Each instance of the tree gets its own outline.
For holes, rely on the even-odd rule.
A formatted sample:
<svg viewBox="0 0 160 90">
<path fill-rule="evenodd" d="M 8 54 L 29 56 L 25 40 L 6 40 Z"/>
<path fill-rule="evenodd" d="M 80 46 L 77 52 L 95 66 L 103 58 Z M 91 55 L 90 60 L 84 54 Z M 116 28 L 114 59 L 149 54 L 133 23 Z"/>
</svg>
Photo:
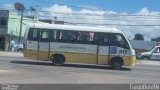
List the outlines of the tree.
<svg viewBox="0 0 160 90">
<path fill-rule="evenodd" d="M 138 33 L 136 35 L 135 33 L 133 40 L 144 40 L 144 36 L 142 34 Z"/>
</svg>

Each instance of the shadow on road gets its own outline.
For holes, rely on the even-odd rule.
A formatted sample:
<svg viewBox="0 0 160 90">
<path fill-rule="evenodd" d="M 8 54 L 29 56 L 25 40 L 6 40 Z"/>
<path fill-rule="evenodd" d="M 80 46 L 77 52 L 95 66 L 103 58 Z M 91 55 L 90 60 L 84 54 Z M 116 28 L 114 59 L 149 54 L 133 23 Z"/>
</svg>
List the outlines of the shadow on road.
<svg viewBox="0 0 160 90">
<path fill-rule="evenodd" d="M 80 68 L 84 68 L 97 69 L 105 69 L 112 70 L 109 66 L 105 65 L 86 65 L 82 64 L 84 65 L 80 64 L 65 64 L 62 66 L 58 66 L 61 67 L 69 67 Z M 48 62 L 42 62 L 36 61 L 38 62 L 30 61 L 12 61 L 9 63 L 22 64 L 34 65 L 38 65 L 49 66 L 54 66 L 52 63 Z M 123 67 L 125 68 L 123 68 L 120 70 L 118 71 L 131 71 L 131 69 L 129 68 Z"/>
</svg>

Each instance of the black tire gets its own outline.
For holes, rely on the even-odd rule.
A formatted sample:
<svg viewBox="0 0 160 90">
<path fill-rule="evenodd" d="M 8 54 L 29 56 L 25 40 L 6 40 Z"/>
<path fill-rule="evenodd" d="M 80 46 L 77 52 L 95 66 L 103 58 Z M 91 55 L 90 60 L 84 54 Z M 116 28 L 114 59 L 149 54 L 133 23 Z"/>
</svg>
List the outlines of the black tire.
<svg viewBox="0 0 160 90">
<path fill-rule="evenodd" d="M 16 51 L 18 52 L 23 52 L 23 49 L 21 48 Z"/>
<path fill-rule="evenodd" d="M 64 61 L 64 57 L 61 55 L 56 55 L 52 56 L 51 60 L 53 64 L 54 65 L 59 66 L 63 65 Z"/>
<path fill-rule="evenodd" d="M 111 69 L 118 70 L 120 70 L 121 69 L 123 64 L 122 60 L 121 60 L 117 58 L 118 59 L 113 59 L 110 64 Z"/>
<path fill-rule="evenodd" d="M 150 58 L 146 56 L 145 56 L 141 59 L 146 60 L 150 60 Z"/>
</svg>

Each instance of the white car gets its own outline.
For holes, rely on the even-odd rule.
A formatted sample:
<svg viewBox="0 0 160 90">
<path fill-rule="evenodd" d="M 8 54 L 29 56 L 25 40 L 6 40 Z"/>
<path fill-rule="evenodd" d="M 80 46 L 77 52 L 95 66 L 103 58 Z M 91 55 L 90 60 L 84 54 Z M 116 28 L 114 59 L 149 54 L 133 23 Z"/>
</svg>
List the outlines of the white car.
<svg viewBox="0 0 160 90">
<path fill-rule="evenodd" d="M 15 44 L 12 51 L 17 52 L 22 52 L 23 50 L 23 44 Z"/>
<path fill-rule="evenodd" d="M 160 46 L 155 46 L 152 50 L 148 52 L 144 52 L 140 54 L 139 53 L 139 58 L 148 60 L 152 59 L 150 60 L 160 60 Z"/>
</svg>

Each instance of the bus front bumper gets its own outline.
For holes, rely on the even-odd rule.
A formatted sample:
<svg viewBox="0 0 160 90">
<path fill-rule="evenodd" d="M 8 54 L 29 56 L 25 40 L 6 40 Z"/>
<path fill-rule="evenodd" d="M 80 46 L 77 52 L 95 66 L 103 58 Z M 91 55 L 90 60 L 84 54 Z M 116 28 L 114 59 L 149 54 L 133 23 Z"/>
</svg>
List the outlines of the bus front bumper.
<svg viewBox="0 0 160 90">
<path fill-rule="evenodd" d="M 135 66 L 136 62 L 136 56 L 127 56 L 123 58 L 124 62 L 124 66 Z"/>
</svg>

